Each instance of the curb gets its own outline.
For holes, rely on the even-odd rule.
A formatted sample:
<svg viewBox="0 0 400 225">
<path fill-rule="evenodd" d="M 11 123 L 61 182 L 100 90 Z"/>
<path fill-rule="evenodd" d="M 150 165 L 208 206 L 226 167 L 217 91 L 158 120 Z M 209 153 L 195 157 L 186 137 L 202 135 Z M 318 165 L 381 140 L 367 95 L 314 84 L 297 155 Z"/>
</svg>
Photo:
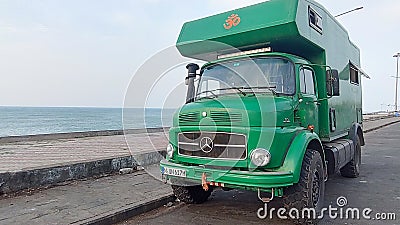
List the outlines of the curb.
<svg viewBox="0 0 400 225">
<path fill-rule="evenodd" d="M 147 202 L 145 202 L 139 205 L 131 206 L 124 207 L 110 212 L 104 215 L 100 215 L 90 218 L 83 220 L 70 223 L 76 225 L 106 225 L 113 224 L 127 220 L 133 217 L 152 210 L 160 207 L 167 204 L 169 202 L 174 202 L 176 198 L 173 194 L 169 194 L 157 199 Z"/>
</svg>

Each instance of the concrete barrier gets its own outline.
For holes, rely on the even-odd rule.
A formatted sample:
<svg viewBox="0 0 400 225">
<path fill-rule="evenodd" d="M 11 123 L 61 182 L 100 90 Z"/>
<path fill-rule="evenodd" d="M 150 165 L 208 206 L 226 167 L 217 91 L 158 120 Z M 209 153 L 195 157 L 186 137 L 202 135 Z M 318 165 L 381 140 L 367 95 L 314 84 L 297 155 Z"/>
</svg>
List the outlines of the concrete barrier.
<svg viewBox="0 0 400 225">
<path fill-rule="evenodd" d="M 364 115 L 363 121 L 366 122 L 372 121 L 385 119 L 395 117 L 394 115 Z"/>
<path fill-rule="evenodd" d="M 83 162 L 67 165 L 60 165 L 55 167 L 45 168 L 40 168 L 24 171 L 0 173 L 0 195 L 12 193 L 28 189 L 33 189 L 41 187 L 48 187 L 63 182 L 74 180 L 106 175 L 111 174 L 118 173 L 120 169 L 127 168 L 133 168 L 135 169 L 139 166 L 146 166 L 159 163 L 163 157 L 167 154 L 165 151 L 155 152 L 146 153 L 134 156 L 128 156 L 116 158 L 103 159 L 94 161 Z"/>
<path fill-rule="evenodd" d="M 30 141 L 44 141 L 64 139 L 83 138 L 87 137 L 110 136 L 116 135 L 133 134 L 153 133 L 162 132 L 166 129 L 170 129 L 167 127 L 162 128 L 153 128 L 137 129 L 117 130 L 95 131 L 78 132 L 66 133 L 46 134 L 32 135 L 16 136 L 0 137 L 0 144 L 9 143 L 23 142 Z"/>
</svg>

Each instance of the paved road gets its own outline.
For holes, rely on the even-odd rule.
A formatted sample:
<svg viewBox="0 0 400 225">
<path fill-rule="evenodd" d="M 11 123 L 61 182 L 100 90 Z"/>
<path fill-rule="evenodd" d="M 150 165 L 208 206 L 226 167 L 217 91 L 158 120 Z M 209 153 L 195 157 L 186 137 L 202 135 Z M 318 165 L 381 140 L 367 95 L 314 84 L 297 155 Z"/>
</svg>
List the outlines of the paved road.
<svg viewBox="0 0 400 225">
<path fill-rule="evenodd" d="M 337 175 L 331 177 L 327 184 L 326 189 L 325 204 L 327 208 L 330 205 L 337 207 L 336 201 L 338 197 L 345 196 L 348 201 L 348 205 L 343 209 L 358 207 L 362 209 L 369 207 L 374 211 L 369 215 L 374 216 L 376 212 L 385 213 L 396 213 L 397 220 L 388 221 L 366 220 L 357 220 L 333 219 L 325 217 L 320 224 L 400 224 L 400 184 L 399 180 L 400 176 L 400 124 L 395 124 L 379 130 L 371 132 L 365 135 L 367 144 L 363 149 L 363 162 L 361 168 L 362 170 L 361 177 L 354 179 L 343 178 Z M 225 192 L 220 190 L 213 193 L 211 200 L 201 205 L 187 205 L 177 202 L 171 207 L 163 207 L 145 214 L 135 217 L 121 224 L 232 224 L 293 224 L 289 221 L 281 220 L 276 218 L 272 220 L 267 219 L 263 220 L 258 219 L 255 212 L 264 205 L 258 201 L 255 193 L 242 191 L 233 191 Z M 280 207 L 279 200 L 268 207 Z"/>
</svg>

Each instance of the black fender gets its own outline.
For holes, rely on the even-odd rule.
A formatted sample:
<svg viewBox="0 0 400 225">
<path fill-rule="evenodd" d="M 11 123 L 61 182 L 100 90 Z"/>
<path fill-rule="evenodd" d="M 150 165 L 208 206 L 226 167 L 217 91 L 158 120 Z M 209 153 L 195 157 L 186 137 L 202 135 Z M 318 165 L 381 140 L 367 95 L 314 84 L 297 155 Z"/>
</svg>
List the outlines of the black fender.
<svg viewBox="0 0 400 225">
<path fill-rule="evenodd" d="M 363 133 L 362 125 L 358 123 L 353 123 L 352 127 L 350 128 L 349 135 L 349 139 L 353 141 L 354 145 L 356 145 L 357 140 L 357 135 L 360 139 L 360 145 L 363 146 L 365 145 L 365 141 Z"/>
</svg>

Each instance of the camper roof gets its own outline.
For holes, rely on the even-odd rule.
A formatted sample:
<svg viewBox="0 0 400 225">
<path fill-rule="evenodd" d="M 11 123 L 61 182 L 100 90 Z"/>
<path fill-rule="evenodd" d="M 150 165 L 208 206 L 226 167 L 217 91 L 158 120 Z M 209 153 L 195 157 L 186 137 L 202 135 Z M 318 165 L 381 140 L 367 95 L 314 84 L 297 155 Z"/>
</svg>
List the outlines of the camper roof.
<svg viewBox="0 0 400 225">
<path fill-rule="evenodd" d="M 300 56 L 314 63 L 323 64 L 331 63 L 339 69 L 350 62 L 360 67 L 360 51 L 349 39 L 348 33 L 328 11 L 319 4 L 311 0 L 271 0 L 262 3 L 196 20 L 184 24 L 177 42 L 177 48 L 183 56 L 209 61 L 215 60 L 221 55 L 241 51 L 271 47 L 274 52 L 288 53 Z M 341 54 L 340 60 L 336 57 Z"/>
</svg>

